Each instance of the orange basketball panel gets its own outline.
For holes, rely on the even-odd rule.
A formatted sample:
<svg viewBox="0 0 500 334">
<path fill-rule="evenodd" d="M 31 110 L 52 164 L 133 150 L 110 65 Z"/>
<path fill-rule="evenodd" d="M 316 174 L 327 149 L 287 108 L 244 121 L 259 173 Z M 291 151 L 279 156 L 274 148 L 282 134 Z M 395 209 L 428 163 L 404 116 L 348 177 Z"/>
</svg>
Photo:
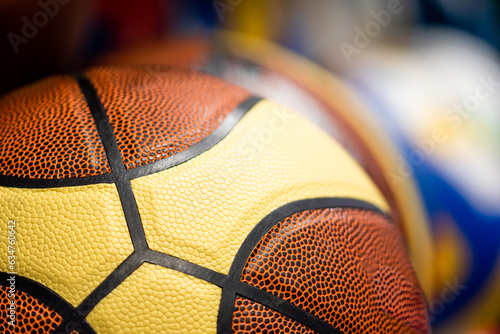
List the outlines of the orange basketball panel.
<svg viewBox="0 0 500 334">
<path fill-rule="evenodd" d="M 0 99 L 0 109 L 2 113 L 2 122 L 0 122 L 0 175 L 39 179 L 52 179 L 82 177 L 98 175 L 111 172 L 94 122 L 83 95 L 75 81 L 68 75 L 48 78 L 13 92 Z"/>
<path fill-rule="evenodd" d="M 315 334 L 316 332 L 301 324 L 283 315 L 260 304 L 247 299 L 240 297 L 236 299 L 235 304 L 232 327 L 233 333 L 243 334 L 248 333 L 256 334 L 258 333 L 277 334 L 281 333 L 302 334 Z"/>
<path fill-rule="evenodd" d="M 164 159 L 183 151 L 204 139 L 220 125 L 227 115 L 250 95 L 246 90 L 193 70 L 185 69 L 152 67 L 98 67 L 87 71 L 86 75 L 94 85 L 98 95 L 107 113 L 127 170 Z"/>
<path fill-rule="evenodd" d="M 285 300 L 325 321 L 345 333 L 427 333 L 428 329 L 425 302 L 421 293 L 401 236 L 396 226 L 379 213 L 357 209 L 316 209 L 297 213 L 285 219 L 272 228 L 254 249 L 243 271 L 241 280 Z"/>
<path fill-rule="evenodd" d="M 15 326 L 9 325 L 10 318 L 8 316 L 7 306 L 10 305 L 10 299 L 8 297 L 10 291 L 9 287 L 4 286 L 0 286 L 0 333 L 51 333 L 64 321 L 60 315 L 26 293 L 20 291 L 16 291 L 15 304 L 16 319 Z"/>
</svg>

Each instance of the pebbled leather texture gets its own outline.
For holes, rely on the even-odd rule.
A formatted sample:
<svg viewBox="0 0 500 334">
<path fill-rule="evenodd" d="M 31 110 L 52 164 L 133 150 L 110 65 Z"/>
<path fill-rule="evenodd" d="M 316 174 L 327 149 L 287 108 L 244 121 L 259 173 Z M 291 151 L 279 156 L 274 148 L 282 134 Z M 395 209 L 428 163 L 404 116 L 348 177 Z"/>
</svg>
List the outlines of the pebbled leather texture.
<svg viewBox="0 0 500 334">
<path fill-rule="evenodd" d="M 290 216 L 274 226 L 258 244 L 253 251 L 243 271 L 241 280 L 290 302 L 329 323 L 345 333 L 427 333 L 428 329 L 425 302 L 408 256 L 404 242 L 396 226 L 379 213 L 357 209 L 328 208 L 303 211 Z"/>
<path fill-rule="evenodd" d="M 123 67 L 105 68 L 97 67 L 86 72 L 86 75 L 93 84 L 106 111 L 125 165 L 129 169 L 161 160 L 183 151 L 204 139 L 217 128 L 227 115 L 250 94 L 246 90 L 193 70 L 170 68 L 151 68 Z"/>
<path fill-rule="evenodd" d="M 425 309 L 399 228 L 383 215 L 392 216 L 389 204 L 365 171 L 338 142 L 291 109 L 268 100 L 249 99 L 248 91 L 189 69 L 164 68 L 152 77 L 144 67 L 99 67 L 86 71 L 85 76 L 51 78 L 0 99 L 0 104 L 12 106 L 12 101 L 29 109 L 12 110 L 1 116 L 15 131 L 19 125 L 28 132 L 13 145 L 9 125 L 0 128 L 5 169 L 0 171 L 0 248 L 7 249 L 9 237 L 8 221 L 15 220 L 17 273 L 28 283 L 16 293 L 47 302 L 42 307 L 61 311 L 62 322 L 56 333 L 72 323 L 76 333 L 207 333 L 255 330 L 315 332 L 425 332 Z M 289 216 L 302 224 L 291 239 L 280 231 L 259 230 L 267 220 L 302 206 L 321 205 L 328 203 L 366 209 L 313 209 Z M 301 269 L 302 293 L 308 292 L 308 304 L 290 296 L 281 275 L 293 277 Z M 302 260 L 282 265 L 312 238 L 315 250 L 304 253 Z M 271 252 L 268 260 L 280 263 L 272 269 L 252 260 L 261 257 L 260 251 Z M 286 245 L 279 254 L 267 250 L 271 240 L 282 240 Z M 48 142 L 46 146 L 24 153 L 37 136 Z M 329 289 L 314 282 L 328 280 L 339 270 L 339 277 Z M 0 258 L 0 272 L 10 272 L 6 256 Z M 267 284 L 270 279 L 278 279 L 280 286 Z M 260 320 L 274 322 L 264 329 Z M 248 262 L 243 276 L 236 274 Z M 42 104 L 34 103 L 43 96 L 47 101 Z M 243 319 L 247 312 L 259 315 Z M 259 278 L 261 268 L 268 277 Z M 314 261 L 322 261 L 319 271 Z M 39 330 L 44 324 L 33 322 Z M 250 323 L 241 329 L 241 321 Z"/>
<path fill-rule="evenodd" d="M 135 179 L 131 181 L 138 205 L 149 246 L 155 250 L 173 255 L 227 275 L 233 259 L 241 244 L 256 224 L 270 212 L 287 203 L 298 200 L 319 197 L 347 197 L 365 201 L 385 210 L 387 205 L 382 196 L 367 175 L 342 147 L 304 118 L 290 109 L 264 99 L 253 107 L 222 141 L 206 152 L 182 164 L 158 173 Z"/>
<path fill-rule="evenodd" d="M 43 284 L 61 296 L 75 307 L 102 282 L 133 250 L 127 226 L 117 192 L 114 184 L 97 184 L 84 186 L 41 189 L 27 189 L 0 187 L 0 221 L 5 224 L 13 218 L 16 222 L 16 269 L 18 274 Z M 8 229 L 3 227 L 0 231 L 0 248 L 8 250 Z M 0 271 L 7 271 L 7 256 L 0 258 Z"/>
<path fill-rule="evenodd" d="M 60 76 L 45 79 L 10 93 L 0 99 L 1 120 L 0 125 L 0 175 L 5 175 L 37 179 L 47 179 L 70 178 L 100 175 L 111 171 L 100 139 L 89 109 L 74 79 L 68 76 Z"/>
<path fill-rule="evenodd" d="M 204 281 L 173 270 L 145 263 L 127 278 L 103 300 L 97 306 L 89 315 L 88 319 L 97 333 L 121 333 L 125 334 L 152 333 L 216 333 L 215 325 L 217 318 L 218 305 L 220 300 L 221 292 L 220 288 Z"/>
</svg>

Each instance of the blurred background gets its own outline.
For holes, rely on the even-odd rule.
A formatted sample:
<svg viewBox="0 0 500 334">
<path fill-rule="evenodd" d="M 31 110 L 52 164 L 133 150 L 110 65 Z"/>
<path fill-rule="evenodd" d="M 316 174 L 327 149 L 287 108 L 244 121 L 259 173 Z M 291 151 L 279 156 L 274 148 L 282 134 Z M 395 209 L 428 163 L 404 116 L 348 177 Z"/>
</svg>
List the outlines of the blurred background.
<svg viewBox="0 0 500 334">
<path fill-rule="evenodd" d="M 398 174 L 385 174 L 388 183 L 396 184 L 406 178 L 413 178 L 416 182 L 432 235 L 433 253 L 427 264 L 432 270 L 432 290 L 429 296 L 429 312 L 435 333 L 500 333 L 500 1 L 482 0 L 186 0 L 179 1 L 154 0 L 0 0 L 0 93 L 4 94 L 47 75 L 75 71 L 96 63 L 127 62 L 139 59 L 155 63 L 200 65 L 207 50 L 227 49 L 214 34 L 215 30 L 223 29 L 242 33 L 275 43 L 326 69 L 345 85 L 370 114 L 374 126 L 386 133 L 397 148 Z M 243 75 L 248 88 L 279 100 L 292 100 L 299 109 L 322 109 L 310 99 L 290 84 L 246 68 L 243 74 L 238 69 L 225 73 L 212 59 L 209 70 L 237 83 Z M 252 57 L 266 63 L 280 63 L 279 55 L 255 46 Z M 331 133 L 336 132 L 318 115 L 309 115 Z"/>
</svg>

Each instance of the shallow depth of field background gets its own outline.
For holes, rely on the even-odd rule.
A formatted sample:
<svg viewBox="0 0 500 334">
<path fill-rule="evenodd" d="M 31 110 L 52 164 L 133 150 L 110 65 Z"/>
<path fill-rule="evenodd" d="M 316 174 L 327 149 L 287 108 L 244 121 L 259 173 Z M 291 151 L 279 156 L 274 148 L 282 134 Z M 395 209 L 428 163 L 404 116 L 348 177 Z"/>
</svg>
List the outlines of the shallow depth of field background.
<svg viewBox="0 0 500 334">
<path fill-rule="evenodd" d="M 417 181 L 433 234 L 435 258 L 432 264 L 436 272 L 434 299 L 429 301 L 429 312 L 436 333 L 500 333 L 500 2 L 487 0 L 229 0 L 87 0 L 1 0 L 0 5 L 0 93 L 4 93 L 47 75 L 78 70 L 94 63 L 110 52 L 158 38 L 200 36 L 209 36 L 213 29 L 234 30 L 273 41 L 323 66 L 345 82 L 368 108 L 390 136 L 399 150 L 400 171 L 398 175 L 387 175 L 391 183 L 410 176 Z"/>
</svg>

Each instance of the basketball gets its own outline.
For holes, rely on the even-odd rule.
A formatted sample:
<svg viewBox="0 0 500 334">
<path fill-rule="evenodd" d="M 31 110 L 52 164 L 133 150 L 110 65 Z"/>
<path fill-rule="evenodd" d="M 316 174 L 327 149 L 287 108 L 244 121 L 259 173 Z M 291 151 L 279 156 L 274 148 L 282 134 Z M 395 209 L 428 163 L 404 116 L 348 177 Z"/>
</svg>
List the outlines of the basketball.
<svg viewBox="0 0 500 334">
<path fill-rule="evenodd" d="M 359 96 L 338 77 L 302 56 L 267 40 L 235 32 L 219 30 L 208 37 L 198 36 L 157 39 L 113 52 L 100 59 L 100 64 L 115 65 L 143 65 L 151 78 L 166 65 L 186 67 L 199 70 L 245 88 L 253 94 L 276 101 L 293 109 L 325 131 L 344 147 L 374 182 L 390 206 L 392 218 L 401 228 L 408 247 L 409 253 L 422 289 L 427 299 L 431 299 L 434 288 L 434 276 L 432 263 L 434 255 L 431 235 L 429 226 L 418 191 L 412 177 L 404 177 L 400 168 L 399 152 L 393 139 L 388 136 L 386 131 L 382 131 L 381 119 L 373 118 L 373 105 L 363 105 Z"/>
<path fill-rule="evenodd" d="M 411 174 L 415 175 L 430 223 L 433 240 L 435 276 L 434 291 L 429 303 L 433 329 L 440 333 L 475 333 L 479 330 L 494 333 L 500 319 L 500 194 L 500 153 L 498 136 L 500 125 L 500 95 L 489 91 L 488 78 L 500 77 L 500 67 L 494 50 L 477 38 L 459 31 L 437 27 L 433 29 L 415 31 L 413 44 L 395 43 L 389 48 L 377 47 L 359 57 L 356 68 L 351 70 L 351 82 L 359 97 L 371 103 L 370 109 L 385 121 L 387 131 L 391 133 Z M 445 135 L 443 140 L 436 140 L 428 135 L 441 129 Z M 474 94 L 481 90 L 486 90 L 487 98 L 479 98 Z M 470 107 L 462 101 L 477 100 L 477 105 Z M 461 114 L 449 106 L 458 106 L 467 110 Z M 443 71 L 439 83 L 435 78 L 436 71 Z M 450 58 L 449 54 L 462 54 L 460 58 Z M 442 298 L 446 294 L 453 294 L 453 298 Z M 405 92 L 412 95 L 401 99 Z M 478 177 L 470 177 L 471 170 Z M 455 117 L 450 121 L 449 114 Z"/>
<path fill-rule="evenodd" d="M 411 261 L 401 224 L 394 220 L 391 206 L 373 181 L 347 150 L 328 134 L 291 109 L 212 76 L 187 68 L 163 67 L 152 77 L 144 66 L 98 66 L 78 74 L 49 77 L 0 98 L 0 191 L 1 247 L 10 253 L 1 259 L 1 333 L 355 333 L 427 333 L 429 329 L 425 299 Z"/>
</svg>

